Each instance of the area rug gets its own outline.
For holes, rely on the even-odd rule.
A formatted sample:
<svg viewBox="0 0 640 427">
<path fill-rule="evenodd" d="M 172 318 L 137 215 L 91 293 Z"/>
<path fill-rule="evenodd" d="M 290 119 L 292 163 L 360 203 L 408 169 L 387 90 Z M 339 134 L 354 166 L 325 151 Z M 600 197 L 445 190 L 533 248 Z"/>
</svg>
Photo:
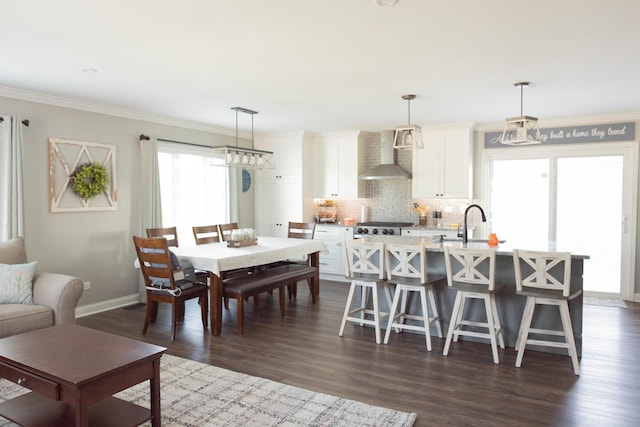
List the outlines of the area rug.
<svg viewBox="0 0 640 427">
<path fill-rule="evenodd" d="M 162 426 L 174 427 L 233 426 L 413 426 L 417 417 L 416 413 L 407 413 L 315 392 L 265 379 L 244 374 L 165 354 L 161 363 L 161 392 Z M 148 380 L 116 395 L 120 398 L 148 408 L 149 404 L 148 395 L 149 391 Z M 0 383 L 0 401 L 12 398 L 28 390 L 3 379 Z M 0 418 L 0 426 L 13 426 L 14 424 Z"/>
</svg>

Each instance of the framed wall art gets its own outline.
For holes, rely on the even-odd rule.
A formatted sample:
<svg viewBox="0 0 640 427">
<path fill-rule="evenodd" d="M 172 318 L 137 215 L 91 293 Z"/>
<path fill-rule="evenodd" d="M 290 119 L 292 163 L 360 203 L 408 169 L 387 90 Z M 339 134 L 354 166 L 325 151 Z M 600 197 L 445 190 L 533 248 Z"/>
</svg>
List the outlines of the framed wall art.
<svg viewBox="0 0 640 427">
<path fill-rule="evenodd" d="M 77 141 L 54 138 L 49 138 L 49 184 L 50 212 L 71 212 L 117 210 L 116 156 L 116 146 L 111 144 Z"/>
</svg>

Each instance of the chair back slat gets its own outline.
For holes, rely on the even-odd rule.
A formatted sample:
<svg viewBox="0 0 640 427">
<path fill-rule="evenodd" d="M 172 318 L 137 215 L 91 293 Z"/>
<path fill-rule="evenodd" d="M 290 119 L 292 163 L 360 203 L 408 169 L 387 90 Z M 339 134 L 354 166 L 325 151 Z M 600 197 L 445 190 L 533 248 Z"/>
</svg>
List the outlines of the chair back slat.
<svg viewBox="0 0 640 427">
<path fill-rule="evenodd" d="M 445 266 L 447 273 L 447 278 L 448 286 L 452 287 L 455 283 L 459 283 L 482 286 L 486 286 L 489 291 L 493 291 L 495 287 L 495 266 L 496 254 L 494 249 L 457 248 L 445 247 Z"/>
<path fill-rule="evenodd" d="M 565 297 L 570 296 L 571 258 L 570 252 L 556 252 L 534 251 L 518 249 L 513 249 L 513 257 L 517 291 L 521 292 L 527 288 L 543 289 L 560 292 Z"/>
<path fill-rule="evenodd" d="M 427 283 L 426 253 L 424 247 L 420 245 L 388 244 L 385 246 L 386 254 L 386 263 L 387 279 L 392 280 L 395 278 L 406 278 L 419 279 L 421 283 Z"/>
<path fill-rule="evenodd" d="M 174 225 L 174 227 L 156 228 L 147 228 L 146 233 L 148 238 L 157 237 L 165 238 L 169 247 L 179 247 L 178 240 L 177 229 Z"/>
<path fill-rule="evenodd" d="M 377 276 L 380 280 L 384 278 L 384 270 L 385 256 L 383 243 L 366 243 L 359 241 L 348 241 L 345 245 L 347 276 L 352 277 L 358 274 Z"/>
<path fill-rule="evenodd" d="M 293 222 L 289 222 L 288 233 L 288 238 L 312 239 L 314 238 L 315 228 L 315 223 Z"/>
<path fill-rule="evenodd" d="M 192 229 L 195 241 L 197 245 L 211 243 L 215 243 L 220 242 L 220 233 L 218 225 L 210 225 L 206 226 L 193 226 Z"/>
<path fill-rule="evenodd" d="M 219 235 L 222 241 L 226 241 L 229 240 L 232 230 L 240 228 L 239 227 L 237 222 L 232 222 L 234 223 L 220 224 L 218 225 L 219 229 Z"/>
</svg>

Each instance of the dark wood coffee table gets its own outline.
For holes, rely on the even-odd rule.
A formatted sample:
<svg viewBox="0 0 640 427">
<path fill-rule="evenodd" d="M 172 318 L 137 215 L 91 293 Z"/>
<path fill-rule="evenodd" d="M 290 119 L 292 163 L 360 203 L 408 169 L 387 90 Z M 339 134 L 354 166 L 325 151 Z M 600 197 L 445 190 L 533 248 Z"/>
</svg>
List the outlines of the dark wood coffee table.
<svg viewBox="0 0 640 427">
<path fill-rule="evenodd" d="M 0 339 L 0 376 L 28 388 L 31 392 L 7 401 L 0 403 L 0 415 L 18 424 L 28 426 L 136 426 L 150 419 L 153 426 L 160 426 L 160 359 L 166 348 L 71 324 L 64 324 L 48 328 Z M 150 409 L 116 398 L 112 395 L 146 380 L 150 380 Z"/>
</svg>

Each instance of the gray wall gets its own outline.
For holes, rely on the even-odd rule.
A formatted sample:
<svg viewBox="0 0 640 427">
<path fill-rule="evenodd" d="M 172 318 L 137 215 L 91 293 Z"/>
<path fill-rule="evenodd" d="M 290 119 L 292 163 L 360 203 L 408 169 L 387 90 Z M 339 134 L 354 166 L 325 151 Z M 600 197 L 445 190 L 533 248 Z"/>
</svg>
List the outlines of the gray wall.
<svg viewBox="0 0 640 427">
<path fill-rule="evenodd" d="M 95 113 L 8 98 L 0 97 L 0 110 L 2 114 L 20 116 L 30 121 L 30 126 L 24 128 L 25 192 L 25 238 L 28 260 L 38 262 L 38 270 L 69 274 L 91 282 L 91 289 L 84 292 L 78 306 L 98 305 L 110 301 L 138 295 L 138 272 L 134 267 L 135 254 L 131 237 L 140 234 L 140 170 L 139 134 L 144 134 L 166 139 L 209 145 L 235 145 L 234 129 L 226 135 Z M 113 144 L 117 145 L 117 172 L 118 202 L 117 211 L 57 213 L 49 213 L 48 174 L 48 141 L 49 137 Z M 241 206 L 253 213 L 252 196 Z M 246 145 L 249 141 L 243 140 L 241 145 Z"/>
</svg>

